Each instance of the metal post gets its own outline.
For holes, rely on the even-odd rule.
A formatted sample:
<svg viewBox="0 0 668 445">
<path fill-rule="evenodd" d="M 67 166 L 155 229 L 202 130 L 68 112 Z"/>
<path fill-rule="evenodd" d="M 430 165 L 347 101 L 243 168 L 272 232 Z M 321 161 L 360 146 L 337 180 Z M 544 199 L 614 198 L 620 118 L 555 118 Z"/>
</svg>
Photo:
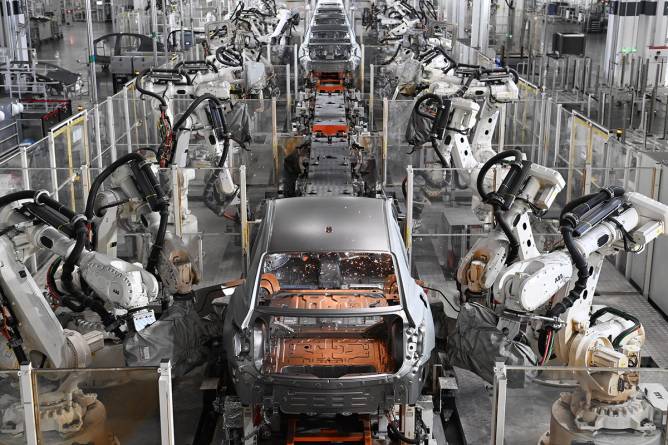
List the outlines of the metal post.
<svg viewBox="0 0 668 445">
<path fill-rule="evenodd" d="M 20 152 L 20 156 L 22 171 L 23 188 L 27 190 L 31 189 L 30 182 L 29 167 L 27 153 L 27 146 L 20 146 L 19 148 Z"/>
<path fill-rule="evenodd" d="M 156 0 L 150 0 L 151 16 L 151 35 L 153 47 L 154 66 L 159 66 L 158 57 L 158 51 L 157 40 L 158 36 L 157 21 L 157 11 Z"/>
<path fill-rule="evenodd" d="M 131 130 L 130 115 L 129 117 L 128 89 L 126 84 L 123 90 L 123 97 L 125 117 L 126 136 L 127 144 L 127 148 L 128 154 L 132 152 Z"/>
<path fill-rule="evenodd" d="M 543 28 L 543 32 L 541 50 L 542 53 L 541 58 L 541 71 L 539 75 L 540 80 L 539 85 L 544 88 L 546 86 L 547 68 L 547 47 L 548 25 L 548 9 L 547 4 L 544 7 Z"/>
<path fill-rule="evenodd" d="M 102 153 L 101 131 L 100 122 L 100 109 L 98 103 L 94 107 L 94 123 L 95 139 L 97 151 L 97 165 L 100 170 L 103 168 Z"/>
<path fill-rule="evenodd" d="M 55 149 L 55 142 L 54 137 L 52 132 L 49 132 L 48 137 L 49 161 L 52 177 L 51 176 L 52 195 L 54 199 L 58 201 L 58 176 L 56 160 Z"/>
<path fill-rule="evenodd" d="M 247 192 L 246 175 L 246 165 L 240 165 L 240 202 L 241 224 L 241 238 L 244 272 L 248 270 L 250 263 L 249 244 L 249 233 Z"/>
<path fill-rule="evenodd" d="M 149 118 L 153 117 L 152 113 L 147 112 L 147 103 L 146 99 L 141 101 L 142 105 L 143 123 L 145 140 L 144 141 L 146 145 L 150 145 L 149 134 L 149 129 L 148 131 L 149 123 Z M 156 130 L 156 126 L 151 122 L 151 126 Z M 157 141 L 157 134 L 156 139 Z"/>
<path fill-rule="evenodd" d="M 562 104 L 557 104 L 557 119 L 555 127 L 555 135 L 554 158 L 554 162 L 553 167 L 557 167 L 558 156 L 560 143 L 561 124 L 562 110 Z"/>
<path fill-rule="evenodd" d="M 97 105 L 98 97 L 97 92 L 96 69 L 95 61 L 94 42 L 91 7 L 90 2 L 94 0 L 84 0 L 85 4 L 85 11 L 87 26 L 88 59 L 89 73 L 89 92 L 92 103 Z"/>
<path fill-rule="evenodd" d="M 373 131 L 374 125 L 373 127 L 374 105 L 374 97 L 375 87 L 374 89 L 375 75 L 374 77 L 375 68 L 374 64 L 370 64 L 370 79 L 369 102 L 369 111 L 368 115 L 369 123 L 369 131 Z"/>
<path fill-rule="evenodd" d="M 280 186 L 279 185 L 279 154 L 278 145 L 277 122 L 277 105 L 276 98 L 272 98 L 271 107 L 272 131 L 272 151 L 274 162 L 274 182 L 276 187 Z"/>
<path fill-rule="evenodd" d="M 498 151 L 500 152 L 504 150 L 505 142 L 505 133 L 506 127 L 507 111 L 506 104 L 504 103 L 500 105 L 500 120 L 498 140 Z"/>
<path fill-rule="evenodd" d="M 504 362 L 496 362 L 494 369 L 493 410 L 492 421 L 492 430 L 491 445 L 504 445 L 505 414 L 505 410 L 507 390 L 507 383 L 506 368 Z"/>
<path fill-rule="evenodd" d="M 298 57 L 298 48 L 297 44 L 293 44 L 293 54 L 294 76 L 294 90 L 295 98 L 297 95 L 298 90 L 299 92 L 298 77 L 299 70 Z"/>
<path fill-rule="evenodd" d="M 37 427 L 34 398 L 32 376 L 32 367 L 30 363 L 21 364 L 18 373 L 21 402 L 23 407 L 24 423 L 24 432 L 26 443 L 29 445 L 38 445 L 37 434 L 38 425 Z"/>
<path fill-rule="evenodd" d="M 389 127 L 389 104 L 388 100 L 385 96 L 383 99 L 383 131 L 382 154 L 383 176 L 383 186 L 387 186 L 388 168 L 388 149 Z"/>
<path fill-rule="evenodd" d="M 158 369 L 159 377 L 158 381 L 159 391 L 160 420 L 161 434 L 161 445 L 174 445 L 174 429 L 173 408 L 172 391 L 171 362 L 168 360 L 163 360 L 160 364 L 160 368 Z"/>
<path fill-rule="evenodd" d="M 184 20 L 185 14 L 184 16 L 183 0 L 179 0 L 179 7 L 180 15 L 179 20 L 180 24 L 181 32 L 180 31 L 181 41 L 180 49 L 185 55 L 185 39 Z M 191 30 L 191 41 L 194 47 L 195 45 L 194 32 Z M 169 44 L 168 40 L 166 43 Z"/>
<path fill-rule="evenodd" d="M 364 88 L 365 70 L 365 45 L 361 45 L 361 52 L 360 73 L 360 92 L 363 96 L 364 92 Z"/>
<path fill-rule="evenodd" d="M 7 2 L 2 0 L 1 5 L 2 9 L 3 25 L 3 37 L 5 42 L 7 46 L 8 54 L 7 61 L 16 59 L 15 53 L 16 49 L 12 42 L 13 36 L 11 29 L 11 19 L 7 7 Z M 7 72 L 9 73 L 9 68 Z"/>
<path fill-rule="evenodd" d="M 408 258 L 409 271 L 412 269 L 412 242 L 413 220 L 413 199 L 414 175 L 412 165 L 407 165 L 407 185 L 406 208 L 405 242 Z"/>
<path fill-rule="evenodd" d="M 591 190 L 592 176 L 593 145 L 593 130 L 592 123 L 588 121 L 587 152 L 586 150 L 585 168 L 584 194 L 589 194 Z"/>
<path fill-rule="evenodd" d="M 539 131 L 538 138 L 539 136 L 537 151 L 538 149 L 538 157 L 540 164 L 544 164 L 544 158 L 545 144 L 544 137 L 545 139 L 544 124 L 546 112 L 546 94 L 543 90 L 541 93 L 541 99 L 539 121 Z"/>
<path fill-rule="evenodd" d="M 570 202 L 572 198 L 572 186 L 573 182 L 574 170 L 573 165 L 575 161 L 575 145 L 576 129 L 577 121 L 575 115 L 572 115 L 572 120 L 569 151 L 568 162 L 567 186 L 566 195 L 566 202 Z"/>
<path fill-rule="evenodd" d="M 112 97 L 107 97 L 106 103 L 107 111 L 107 127 L 109 135 L 110 142 L 111 156 L 111 161 L 115 162 L 117 158 L 116 141 L 115 129 L 114 122 L 114 115 L 113 102 Z"/>
<path fill-rule="evenodd" d="M 87 202 L 88 197 L 91 184 L 90 170 L 89 165 L 84 163 L 80 168 L 81 183 L 83 190 L 83 203 Z M 73 206 L 74 208 L 74 201 Z"/>
<path fill-rule="evenodd" d="M 175 234 L 177 237 L 182 238 L 183 234 L 183 222 L 181 216 L 182 211 L 181 204 L 181 189 L 180 185 L 181 181 L 180 168 L 176 165 L 172 164 L 171 169 L 172 202 L 174 216 Z"/>
<path fill-rule="evenodd" d="M 286 108 L 287 122 L 291 122 L 291 104 L 292 100 L 291 89 L 291 84 L 290 80 L 291 68 L 290 64 L 287 64 L 285 68 L 286 68 Z"/>
</svg>

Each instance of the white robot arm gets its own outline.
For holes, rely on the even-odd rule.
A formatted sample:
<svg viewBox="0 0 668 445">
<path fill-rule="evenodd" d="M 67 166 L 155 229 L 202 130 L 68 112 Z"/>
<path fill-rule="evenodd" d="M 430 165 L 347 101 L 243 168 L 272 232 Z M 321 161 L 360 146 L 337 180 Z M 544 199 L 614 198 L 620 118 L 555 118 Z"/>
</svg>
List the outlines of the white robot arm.
<svg viewBox="0 0 668 445">
<path fill-rule="evenodd" d="M 90 364 L 92 352 L 103 347 L 103 333 L 94 331 L 86 335 L 63 329 L 23 262 L 38 251 L 46 250 L 69 261 L 71 255 L 79 249 L 81 229 L 85 230 L 84 219 L 49 198 L 45 192 L 24 191 L 5 196 L 1 200 L 5 207 L 0 211 L 1 219 L 7 224 L 0 238 L 0 253 L 2 257 L 0 269 L 0 288 L 2 292 L 2 322 L 10 327 L 15 335 L 9 342 L 14 342 L 16 361 L 21 361 L 21 350 L 27 358 L 33 351 L 44 355 L 54 367 L 83 367 Z M 74 273 L 79 277 L 71 280 L 61 304 L 92 308 L 99 313 L 108 329 L 120 333 L 120 324 L 96 298 L 99 298 L 110 306 L 129 312 L 134 319 L 136 328 L 141 330 L 150 320 L 152 313 L 147 307 L 157 297 L 158 285 L 156 279 L 138 266 L 85 249 L 76 257 Z M 0 360 L 0 366 L 9 366 L 4 355 Z M 84 281 L 87 289 L 91 294 L 82 292 Z M 15 208 L 9 205 L 15 202 L 20 204 Z M 60 227 L 63 232 L 55 229 L 54 225 Z M 61 285 L 66 281 L 63 276 Z"/>
<path fill-rule="evenodd" d="M 483 163 L 495 155 L 492 145 L 492 139 L 500 111 L 500 105 L 518 99 L 517 76 L 514 71 L 506 69 L 487 70 L 480 67 L 457 65 L 442 52 L 427 60 L 426 81 L 430 86 L 416 101 L 413 112 L 431 121 L 430 136 L 431 145 L 443 168 L 457 168 L 457 187 L 470 189 L 473 193 L 472 207 L 481 219 L 486 219 L 486 213 L 481 206 L 476 184 Z M 484 101 L 481 113 L 480 100 Z"/>
<path fill-rule="evenodd" d="M 511 151 L 503 152 L 490 159 L 480 170 L 480 185 L 484 187 L 487 182 L 483 177 L 497 165 L 502 165 L 504 158 L 515 157 L 515 163 L 506 175 L 497 190 L 493 192 L 487 192 L 483 189 L 479 190 L 485 203 L 493 205 L 495 209 L 496 227 L 487 237 L 477 240 L 460 263 L 457 273 L 457 281 L 461 292 L 468 298 L 487 298 L 498 275 L 518 259 L 522 261 L 538 257 L 540 253 L 537 248 L 532 232 L 530 215 L 540 216 L 550 208 L 559 192 L 563 189 L 565 182 L 559 173 L 554 170 L 523 160 L 521 152 Z"/>
<path fill-rule="evenodd" d="M 504 308 L 503 317 L 528 320 L 532 329 L 540 334 L 537 345 L 542 356 L 541 365 L 551 360 L 570 366 L 594 368 L 632 368 L 628 371 L 575 371 L 579 386 L 573 394 L 565 394 L 553 405 L 549 440 L 543 444 L 569 443 L 573 437 L 593 437 L 598 431 L 613 430 L 620 434 L 650 434 L 660 427 L 654 424 L 656 407 L 641 389 L 639 374 L 631 369 L 640 366 L 640 353 L 645 337 L 643 326 L 637 318 L 616 308 L 592 306 L 592 301 L 605 257 L 623 250 L 631 254 L 639 252 L 665 231 L 668 224 L 668 206 L 636 193 L 626 193 L 615 186 L 579 199 L 565 207 L 560 219 L 565 248 L 512 265 L 499 276 L 494 286 L 495 295 Z"/>
</svg>

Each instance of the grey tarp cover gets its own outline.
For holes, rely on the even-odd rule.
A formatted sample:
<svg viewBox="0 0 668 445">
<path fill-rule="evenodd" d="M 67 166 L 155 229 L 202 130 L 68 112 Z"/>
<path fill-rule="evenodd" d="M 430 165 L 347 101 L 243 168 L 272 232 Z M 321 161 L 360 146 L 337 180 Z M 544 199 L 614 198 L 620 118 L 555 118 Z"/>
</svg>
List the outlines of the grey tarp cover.
<svg viewBox="0 0 668 445">
<path fill-rule="evenodd" d="M 430 141 L 431 128 L 433 122 L 431 119 L 421 116 L 413 108 L 405 134 L 405 140 L 411 145 L 417 147 L 425 143 Z"/>
<path fill-rule="evenodd" d="M 246 144 L 252 141 L 250 133 L 250 116 L 248 110 L 248 105 L 245 103 L 238 102 L 233 104 L 231 109 L 225 113 L 225 119 L 228 129 L 232 136 L 232 139 L 239 143 Z"/>
<path fill-rule="evenodd" d="M 219 328 L 220 324 L 202 318 L 196 311 L 192 301 L 175 301 L 162 315 L 158 321 L 141 331 L 134 333 L 125 340 L 124 347 L 124 354 L 128 366 L 158 366 L 163 359 L 171 360 L 173 376 L 181 376 L 196 366 L 204 362 L 208 353 L 207 342 L 214 337 L 223 335 Z"/>
<path fill-rule="evenodd" d="M 536 363 L 535 355 L 530 347 L 522 343 L 510 339 L 497 328 L 498 316 L 491 310 L 481 305 L 467 303 L 461 306 L 461 310 L 458 316 L 455 329 L 448 338 L 447 356 L 451 365 L 467 369 L 475 373 L 488 382 L 493 382 L 494 366 L 496 361 L 504 361 L 506 365 L 532 366 Z M 511 372 L 508 376 L 510 386 L 522 386 L 525 375 Z"/>
</svg>

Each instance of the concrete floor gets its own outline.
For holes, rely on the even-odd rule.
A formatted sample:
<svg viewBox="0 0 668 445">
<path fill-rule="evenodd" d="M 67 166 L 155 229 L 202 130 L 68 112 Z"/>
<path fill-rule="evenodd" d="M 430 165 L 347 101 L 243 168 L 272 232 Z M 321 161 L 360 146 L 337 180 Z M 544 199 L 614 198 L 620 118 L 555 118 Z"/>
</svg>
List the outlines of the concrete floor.
<svg viewBox="0 0 668 445">
<path fill-rule="evenodd" d="M 86 62 L 88 58 L 88 42 L 86 24 L 81 22 L 75 22 L 70 25 L 62 25 L 63 39 L 43 42 L 37 49 L 37 55 L 39 60 L 52 63 L 74 72 L 80 73 L 88 85 L 89 71 Z M 113 94 L 110 74 L 97 69 L 98 96 L 101 100 Z M 95 23 L 93 27 L 94 39 L 113 32 L 111 23 Z M 84 97 L 74 99 L 73 109 L 78 105 L 86 106 L 89 102 L 88 97 Z"/>
</svg>

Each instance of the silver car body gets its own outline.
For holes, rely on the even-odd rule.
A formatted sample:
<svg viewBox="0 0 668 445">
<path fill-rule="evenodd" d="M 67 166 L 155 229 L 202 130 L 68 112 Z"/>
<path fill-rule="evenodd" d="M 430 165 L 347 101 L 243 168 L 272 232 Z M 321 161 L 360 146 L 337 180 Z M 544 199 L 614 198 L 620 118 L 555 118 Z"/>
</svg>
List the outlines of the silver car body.
<svg viewBox="0 0 668 445">
<path fill-rule="evenodd" d="M 410 275 L 407 258 L 398 223 L 395 218 L 391 200 L 355 197 L 307 197 L 270 200 L 254 245 L 252 260 L 245 284 L 237 288 L 231 298 L 226 317 L 224 339 L 231 378 L 242 403 L 270 405 L 287 414 L 371 414 L 385 411 L 395 404 L 416 403 L 425 382 L 427 367 L 435 343 L 433 321 L 428 301 L 422 289 Z M 303 256 L 325 258 L 333 252 L 346 252 L 341 258 L 353 252 L 361 258 L 390 258 L 395 276 L 398 297 L 392 305 L 358 307 L 314 308 L 262 305 L 259 297 L 260 293 L 267 294 L 260 281 L 268 279 L 262 273 L 266 258 L 293 252 L 310 252 Z M 336 345 L 336 353 L 327 356 L 327 366 L 312 357 L 297 366 L 276 367 L 275 345 L 283 341 L 285 337 L 305 349 L 321 347 L 324 338 Z M 356 367 L 346 358 L 336 364 L 331 362 L 333 356 L 360 358 L 354 351 L 365 351 L 364 342 L 381 341 L 393 367 L 379 370 L 369 366 Z M 366 294 L 353 288 L 332 289 L 328 284 L 327 290 L 319 289 L 311 292 L 337 297 L 338 293 Z M 295 351 L 284 351 L 287 361 L 295 359 Z M 285 295 L 306 294 L 310 292 L 287 290 Z M 282 282 L 280 286 L 289 288 L 291 283 Z M 373 340 L 369 340 L 370 332 L 375 332 Z M 320 260 L 321 275 L 325 265 Z M 355 276 L 361 282 L 365 277 Z"/>
</svg>

